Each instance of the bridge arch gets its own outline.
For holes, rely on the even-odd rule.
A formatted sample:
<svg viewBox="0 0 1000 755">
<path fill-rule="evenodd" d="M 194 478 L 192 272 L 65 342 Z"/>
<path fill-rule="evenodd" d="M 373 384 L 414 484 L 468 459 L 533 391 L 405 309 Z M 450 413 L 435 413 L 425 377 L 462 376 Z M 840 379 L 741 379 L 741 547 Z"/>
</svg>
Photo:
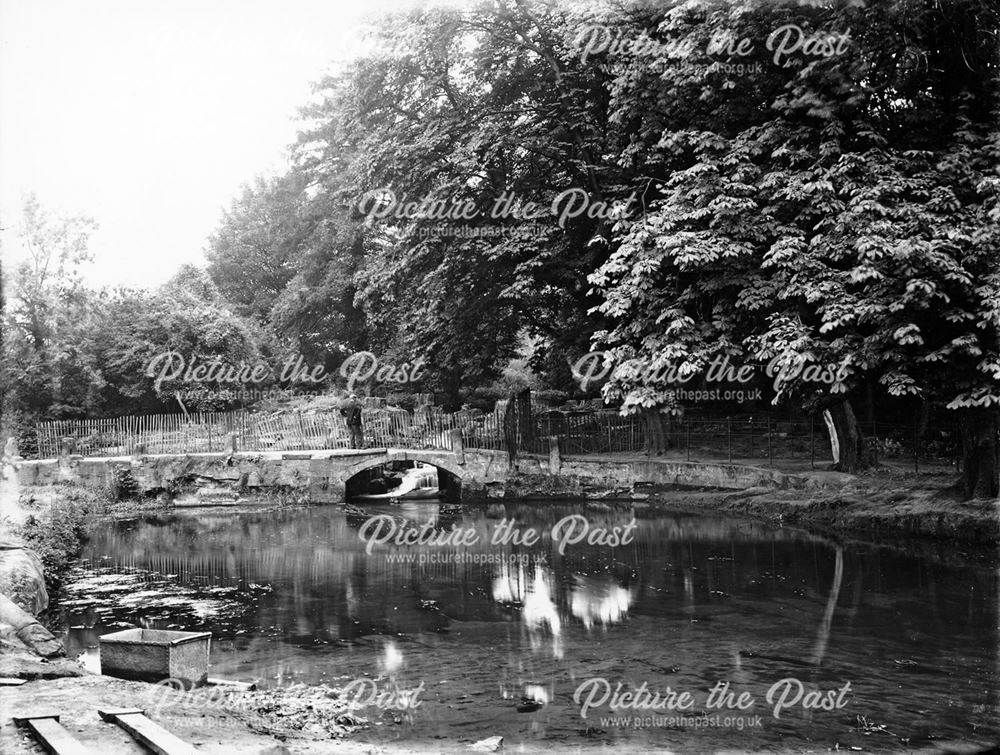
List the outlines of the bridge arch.
<svg viewBox="0 0 1000 755">
<path fill-rule="evenodd" d="M 462 483 L 469 477 L 466 469 L 458 464 L 453 453 L 445 451 L 432 451 L 391 450 L 384 454 L 366 457 L 341 469 L 337 476 L 346 493 L 349 489 L 349 483 L 367 471 L 392 462 L 416 461 L 432 465 L 438 468 L 440 486 L 447 499 L 456 501 L 460 499 Z"/>
</svg>

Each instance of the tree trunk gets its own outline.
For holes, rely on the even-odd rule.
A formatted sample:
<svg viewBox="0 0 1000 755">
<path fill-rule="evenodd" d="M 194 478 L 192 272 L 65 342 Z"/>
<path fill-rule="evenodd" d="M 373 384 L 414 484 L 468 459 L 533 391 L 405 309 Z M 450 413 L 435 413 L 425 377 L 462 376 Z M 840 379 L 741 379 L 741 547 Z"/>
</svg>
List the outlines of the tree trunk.
<svg viewBox="0 0 1000 755">
<path fill-rule="evenodd" d="M 461 406 L 461 389 L 463 381 L 463 377 L 461 373 L 457 371 L 449 371 L 444 376 L 444 381 L 445 399 L 443 408 L 446 412 L 451 413 L 458 411 Z"/>
<path fill-rule="evenodd" d="M 997 412 L 988 409 L 980 408 L 964 411 L 961 421 L 961 428 L 963 455 L 962 480 L 963 495 L 967 498 L 996 498 L 1000 493 L 1000 481 L 997 476 L 1000 468 L 998 433 L 1000 426 L 1000 417 Z"/>
<path fill-rule="evenodd" d="M 645 436 L 645 451 L 647 455 L 663 455 L 667 451 L 669 443 L 669 430 L 665 421 L 665 416 L 656 409 L 644 409 L 642 416 L 642 424 Z"/>
<path fill-rule="evenodd" d="M 918 433 L 918 439 L 924 439 L 927 435 L 930 418 L 930 402 L 925 399 L 921 399 L 919 406 Z"/>
<path fill-rule="evenodd" d="M 872 458 L 850 403 L 844 400 L 829 407 L 836 436 L 836 443 L 839 448 L 839 459 L 834 466 L 835 470 L 843 472 L 853 473 L 872 467 Z"/>
<path fill-rule="evenodd" d="M 519 438 L 519 447 L 525 448 L 529 448 L 529 444 L 534 440 L 534 424 L 531 405 L 531 390 L 526 388 L 511 398 L 516 401 L 517 409 L 517 430 Z"/>
</svg>

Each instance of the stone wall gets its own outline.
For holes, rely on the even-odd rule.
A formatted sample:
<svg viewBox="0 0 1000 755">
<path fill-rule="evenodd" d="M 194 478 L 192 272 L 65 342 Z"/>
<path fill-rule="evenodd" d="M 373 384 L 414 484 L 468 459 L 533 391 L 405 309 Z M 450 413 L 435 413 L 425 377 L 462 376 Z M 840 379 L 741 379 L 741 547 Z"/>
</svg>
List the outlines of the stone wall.
<svg viewBox="0 0 1000 755">
<path fill-rule="evenodd" d="M 462 449 L 459 443 L 456 451 L 381 449 L 294 452 L 230 453 L 93 458 L 68 455 L 56 460 L 20 461 L 15 466 L 20 485 L 33 486 L 72 481 L 97 490 L 110 484 L 116 468 L 128 468 L 143 494 L 167 492 L 173 495 L 216 489 L 252 495 L 279 490 L 300 491 L 317 503 L 343 502 L 347 480 L 364 469 L 390 461 L 414 460 L 432 464 L 451 473 L 460 481 L 464 498 L 516 496 L 639 495 L 656 488 L 674 486 L 740 489 L 761 486 L 805 488 L 806 478 L 757 467 L 650 459 L 627 459 L 561 456 L 555 444 L 551 454 L 519 457 L 511 467 L 506 452 Z"/>
</svg>

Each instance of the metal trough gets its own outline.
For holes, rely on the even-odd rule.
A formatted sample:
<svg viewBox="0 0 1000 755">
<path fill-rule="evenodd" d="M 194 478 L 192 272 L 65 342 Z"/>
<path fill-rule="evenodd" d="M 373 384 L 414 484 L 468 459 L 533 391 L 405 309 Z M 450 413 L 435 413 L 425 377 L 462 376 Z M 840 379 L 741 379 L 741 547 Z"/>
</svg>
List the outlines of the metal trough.
<svg viewBox="0 0 1000 755">
<path fill-rule="evenodd" d="M 178 680 L 188 687 L 204 683 L 207 678 L 211 632 L 190 632 L 135 628 L 103 635 L 99 639 L 101 670 L 103 674 L 124 679 L 158 682 L 167 679 Z"/>
</svg>

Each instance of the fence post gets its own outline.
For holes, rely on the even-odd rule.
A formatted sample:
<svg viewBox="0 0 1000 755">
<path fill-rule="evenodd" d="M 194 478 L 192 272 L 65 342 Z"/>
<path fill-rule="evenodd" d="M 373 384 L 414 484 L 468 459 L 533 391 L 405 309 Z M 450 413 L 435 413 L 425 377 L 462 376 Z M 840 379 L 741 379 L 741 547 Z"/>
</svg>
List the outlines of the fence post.
<svg viewBox="0 0 1000 755">
<path fill-rule="evenodd" d="M 874 441 L 873 448 L 873 458 L 874 466 L 877 467 L 878 465 L 878 441 L 877 426 L 876 421 L 873 414 L 872 427 L 873 437 Z"/>
<path fill-rule="evenodd" d="M 815 415 L 810 416 L 810 451 L 811 469 L 815 470 L 815 437 L 814 433 Z"/>
<path fill-rule="evenodd" d="M 956 424 L 954 432 L 955 462 L 955 470 L 956 474 L 961 473 L 961 466 L 963 447 L 963 439 L 960 424 Z"/>
<path fill-rule="evenodd" d="M 732 434 L 731 417 L 727 417 L 727 434 L 728 456 L 729 463 L 732 464 Z"/>
<path fill-rule="evenodd" d="M 771 426 L 770 415 L 768 415 L 767 420 L 767 441 L 768 451 L 769 467 L 773 467 L 772 437 L 771 430 Z"/>
<path fill-rule="evenodd" d="M 687 462 L 691 462 L 690 435 L 690 422 L 689 420 L 685 422 L 686 449 Z"/>
<path fill-rule="evenodd" d="M 918 429 L 917 421 L 915 420 L 913 428 L 913 440 L 914 462 L 914 470 L 917 475 L 919 472 L 919 452 Z"/>
<path fill-rule="evenodd" d="M 303 422 L 301 410 L 297 410 L 296 412 L 300 438 L 300 449 L 306 449 L 308 446 L 305 429 Z"/>
<path fill-rule="evenodd" d="M 463 466 L 465 462 L 464 447 L 464 443 L 461 429 L 451 429 L 449 433 L 452 450 L 456 455 L 458 464 Z"/>
<path fill-rule="evenodd" d="M 751 462 L 755 457 L 754 437 L 753 428 L 753 421 L 752 416 L 749 420 L 750 444 L 750 454 Z"/>
<path fill-rule="evenodd" d="M 548 437 L 549 453 L 549 470 L 550 474 L 555 475 L 559 474 L 561 470 L 561 456 L 559 440 L 558 436 L 553 435 Z"/>
</svg>

